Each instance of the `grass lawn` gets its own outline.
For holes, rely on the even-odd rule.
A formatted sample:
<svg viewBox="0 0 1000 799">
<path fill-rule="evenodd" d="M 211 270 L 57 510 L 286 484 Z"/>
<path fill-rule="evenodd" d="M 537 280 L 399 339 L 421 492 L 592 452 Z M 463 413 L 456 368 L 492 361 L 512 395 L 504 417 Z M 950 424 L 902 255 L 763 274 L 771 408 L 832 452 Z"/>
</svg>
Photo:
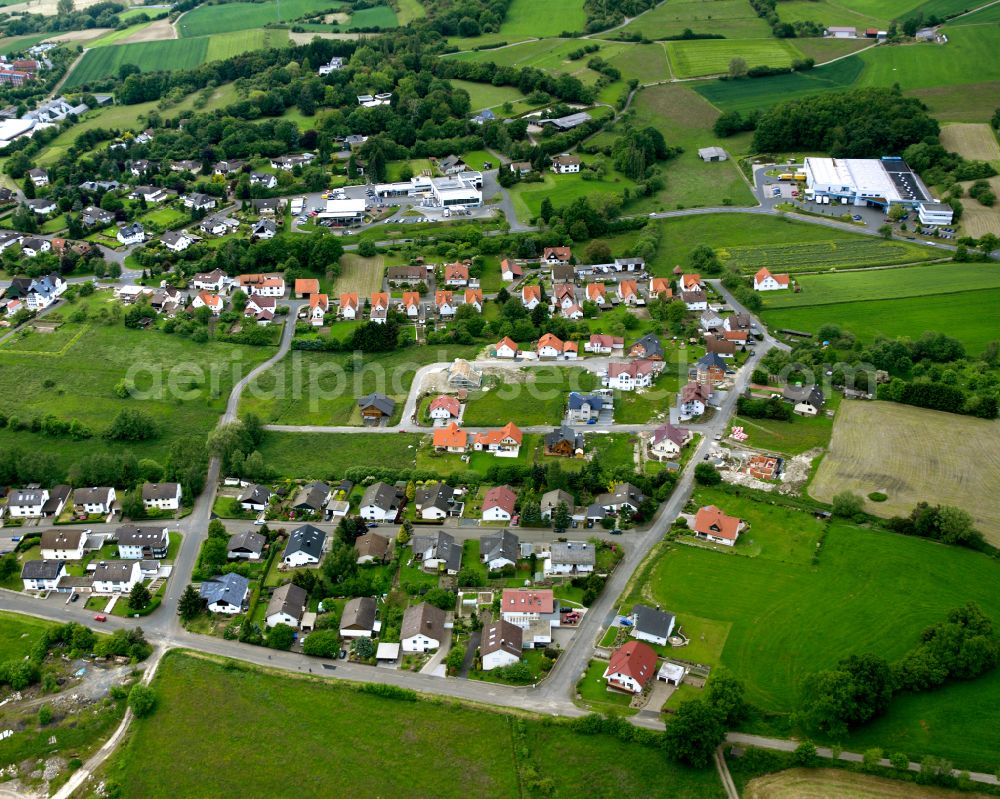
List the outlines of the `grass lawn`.
<svg viewBox="0 0 1000 799">
<path fill-rule="evenodd" d="M 617 424 L 644 424 L 660 420 L 669 421 L 669 409 L 680 387 L 681 378 L 668 366 L 650 388 L 639 391 L 615 391 L 614 419 Z"/>
<path fill-rule="evenodd" d="M 493 164 L 493 169 L 499 166 L 498 161 L 496 156 L 486 150 L 474 150 L 463 153 L 462 158 L 469 167 L 478 171 L 483 171 L 485 162 L 489 162 Z"/>
<path fill-rule="evenodd" d="M 872 46 L 872 41 L 867 39 L 804 38 L 797 38 L 795 42 L 796 47 L 807 57 L 813 58 L 818 65 L 856 52 L 862 49 Z"/>
<path fill-rule="evenodd" d="M 506 86 L 494 86 L 490 84 L 454 79 L 450 81 L 454 88 L 465 90 L 470 95 L 471 107 L 473 111 L 477 111 L 502 105 L 507 102 L 513 103 L 521 99 L 524 95 L 517 88 Z"/>
<path fill-rule="evenodd" d="M 266 461 L 276 473 L 292 478 L 313 479 L 329 479 L 342 476 L 347 469 L 357 466 L 375 467 L 390 464 L 395 468 L 411 468 L 415 466 L 415 453 L 422 437 L 416 434 L 318 434 L 268 432 L 260 449 Z"/>
<path fill-rule="evenodd" d="M 607 690 L 607 684 L 602 675 L 607 667 L 607 662 L 602 660 L 591 660 L 584 676 L 577 685 L 576 690 L 585 705 L 596 712 L 614 715 L 631 715 L 637 712 L 629 708 L 631 697 L 627 694 Z"/>
<path fill-rule="evenodd" d="M 951 294 L 823 305 L 765 311 L 762 315 L 769 329 L 785 328 L 813 332 L 825 323 L 834 322 L 864 341 L 870 341 L 880 335 L 892 338 L 900 336 L 919 337 L 924 331 L 941 331 L 961 341 L 969 353 L 974 355 L 982 352 L 987 343 L 999 337 L 996 325 L 984 324 L 980 314 L 984 307 L 995 307 L 1000 301 L 1000 289 L 988 289 Z"/>
<path fill-rule="evenodd" d="M 205 62 L 209 44 L 209 37 L 185 41 L 177 40 L 162 40 L 93 48 L 87 52 L 68 77 L 63 88 L 67 90 L 77 88 L 90 82 L 116 75 L 122 64 L 134 64 L 144 71 L 191 69 Z"/>
<path fill-rule="evenodd" d="M 432 166 L 429 159 L 419 158 L 417 159 L 394 161 L 387 163 L 387 169 L 386 180 L 390 182 L 398 181 L 405 166 L 409 165 L 412 175 L 419 175 L 425 171 L 432 172 Z M 341 262 L 342 268 L 344 263 L 342 255 Z M 361 256 L 353 256 L 359 259 Z"/>
<path fill-rule="evenodd" d="M 234 382 L 274 352 L 272 347 L 240 347 L 212 341 L 202 344 L 153 330 L 131 330 L 118 323 L 100 323 L 99 314 L 108 314 L 109 294 L 103 291 L 50 314 L 62 313 L 66 317 L 77 308 L 86 307 L 94 320 L 81 323 L 65 321 L 56 336 L 67 336 L 70 344 L 55 352 L 46 351 L 45 334 L 33 333 L 26 338 L 13 339 L 0 348 L 0 412 L 25 418 L 52 413 L 64 420 L 77 419 L 95 432 L 93 439 L 76 441 L 23 431 L 0 430 L 0 448 L 29 448 L 54 455 L 60 474 L 73 462 L 90 453 L 131 451 L 138 458 L 151 457 L 161 461 L 173 439 L 191 434 L 204 435 L 216 424 Z M 129 443 L 108 442 L 99 436 L 119 411 L 128 408 L 147 412 L 163 426 L 160 437 L 148 441 Z M 115 395 L 115 386 L 129 374 L 138 393 L 125 400 Z"/>
<path fill-rule="evenodd" d="M 580 32 L 584 30 L 586 20 L 582 0 L 556 0 L 550 5 L 546 6 L 544 14 L 538 14 L 538 7 L 529 0 L 513 0 L 508 7 L 499 31 L 471 38 L 449 37 L 449 42 L 463 50 L 499 42 L 515 42 L 526 39 L 556 37 L 565 32 Z"/>
<path fill-rule="evenodd" d="M 610 169 L 607 175 L 604 179 L 584 179 L 587 172 L 563 175 L 546 173 L 542 182 L 520 183 L 510 189 L 510 194 L 518 217 L 526 222 L 538 216 L 543 199 L 548 198 L 556 208 L 567 206 L 578 198 L 590 196 L 599 193 L 620 195 L 625 188 L 634 189 L 634 182 Z"/>
<path fill-rule="evenodd" d="M 568 55 L 582 47 L 577 39 L 544 38 L 493 50 L 458 53 L 446 57 L 485 63 L 494 63 L 500 66 L 532 67 L 555 74 L 562 73 L 578 77 L 584 84 L 593 85 L 600 75 L 586 66 L 593 55 L 609 60 L 635 45 L 620 42 L 592 41 L 600 46 L 600 50 L 584 58 L 573 60 Z M 477 39 L 476 45 L 486 43 Z M 506 38 L 509 43 L 517 40 Z M 538 36 L 533 32 L 529 36 Z"/>
<path fill-rule="evenodd" d="M 545 774 L 555 787 L 548 795 L 568 799 L 585 780 L 599 794 L 623 788 L 661 799 L 713 799 L 724 796 L 713 769 L 693 771 L 670 764 L 658 749 L 625 743 L 604 735 L 580 736 L 561 723 L 529 716 L 516 723 L 527 740 L 516 748 L 512 719 L 504 714 L 447 703 L 387 699 L 316 679 L 292 678 L 286 673 L 267 673 L 230 662 L 216 663 L 180 653 L 168 653 L 153 683 L 162 710 L 137 723 L 133 734 L 111 762 L 108 777 L 122 787 L 122 797 L 194 797 L 247 794 L 280 798 L 301 795 L 303 778 L 316 795 L 330 795 L 363 772 L 365 780 L 353 789 L 359 798 L 393 795 L 413 797 L 521 796 L 518 771 Z M 292 785 L 284 768 L 275 767 L 272 753 L 293 735 L 303 757 L 316 766 Z M 210 735 L 223 720 L 233 728 L 225 749 L 189 746 L 190 736 Z M 330 746 L 329 741 L 346 732 L 356 746 Z M 380 751 L 380 768 L 370 770 L 370 751 Z"/>
<path fill-rule="evenodd" d="M 740 536 L 736 546 L 730 550 L 736 554 L 752 557 L 762 557 L 790 563 L 809 564 L 826 523 L 811 515 L 775 502 L 764 492 L 754 492 L 747 496 L 741 496 L 723 489 L 698 487 L 693 496 L 693 502 L 700 507 L 714 504 L 726 513 L 744 520 L 750 526 Z"/>
<path fill-rule="evenodd" d="M 750 419 L 737 416 L 733 419 L 733 426 L 742 426 L 749 437 L 746 442 L 748 446 L 789 455 L 796 455 L 818 447 L 828 447 L 834 424 L 834 420 L 822 414 L 814 417 L 795 416 L 789 421 L 781 421 L 765 419 Z"/>
<path fill-rule="evenodd" d="M 353 253 L 345 253 L 340 260 L 341 271 L 332 288 L 332 299 L 338 299 L 344 293 L 355 292 L 359 293 L 359 299 L 363 304 L 364 299 L 370 299 L 371 295 L 381 290 L 385 267 L 383 256 L 377 255 L 368 259 Z"/>
<path fill-rule="evenodd" d="M 699 616 L 731 627 L 716 652 L 690 650 L 687 656 L 703 655 L 729 667 L 746 683 L 748 699 L 767 711 L 790 712 L 797 707 L 803 678 L 852 653 L 873 652 L 893 660 L 915 645 L 924 627 L 941 619 L 949 609 L 969 601 L 978 602 L 993 619 L 1000 617 L 1000 597 L 995 590 L 997 564 L 984 555 L 923 540 L 867 530 L 839 521 L 831 523 L 817 566 L 762 557 L 742 558 L 686 546 L 669 547 L 655 562 L 640 594 L 675 613 L 693 645 L 713 632 L 699 624 Z M 880 725 L 895 725 L 915 734 L 926 716 L 915 708 L 943 708 L 911 754 L 945 754 L 960 767 L 988 767 L 1000 746 L 1000 674 L 994 673 L 985 679 L 899 700 L 903 709 L 912 703 L 913 712 L 898 714 L 895 702 Z M 956 690 L 967 698 L 974 692 L 980 700 L 962 704 Z M 808 523 L 805 512 L 792 526 L 803 529 Z M 844 748 L 855 748 L 853 736 L 843 741 Z M 831 612 L 830 597 L 836 597 L 836 612 Z M 865 741 L 875 744 L 867 729 Z"/>
<path fill-rule="evenodd" d="M 619 467 L 635 467 L 634 454 L 637 437 L 631 434 L 624 433 L 593 434 L 586 437 L 586 452 L 593 454 L 593 459 L 598 461 L 605 469 L 615 469 Z"/>
<path fill-rule="evenodd" d="M 660 131 L 671 145 L 684 147 L 683 153 L 661 165 L 666 179 L 665 188 L 654 197 L 639 201 L 634 207 L 637 211 L 730 204 L 740 206 L 751 206 L 757 202 L 734 161 L 749 147 L 749 137 L 745 134 L 723 139 L 715 138 L 711 128 L 720 113 L 691 89 L 682 84 L 664 84 L 642 89 L 633 100 L 636 125 L 651 125 Z M 697 149 L 709 146 L 722 146 L 732 157 L 728 162 L 704 163 L 698 156 Z"/>
<path fill-rule="evenodd" d="M 789 41 L 770 38 L 736 40 L 727 38 L 723 40 L 704 40 L 672 41 L 667 43 L 667 52 L 673 74 L 677 77 L 685 78 L 727 73 L 731 58 L 742 57 L 749 67 L 764 65 L 772 67 L 789 67 L 794 59 L 801 57 L 801 53 Z"/>
<path fill-rule="evenodd" d="M 897 269 L 804 275 L 796 279 L 802 291 L 795 293 L 790 291 L 772 292 L 765 296 L 765 309 L 771 309 L 837 304 L 846 304 L 877 300 L 919 297 L 927 300 L 929 295 L 937 296 L 976 290 L 1000 288 L 1000 270 L 989 264 L 948 263 L 917 266 Z"/>
<path fill-rule="evenodd" d="M 759 18 L 745 0 L 715 0 L 709 4 L 698 0 L 673 0 L 656 6 L 648 12 L 640 16 L 621 29 L 622 34 L 640 33 L 648 39 L 679 35 L 687 28 L 697 33 L 721 34 L 727 38 L 744 39 L 769 37 L 770 30 L 765 21 Z"/>
<path fill-rule="evenodd" d="M 5 662 L 21 659 L 28 655 L 36 642 L 41 639 L 43 634 L 52 624 L 26 616 L 0 612 L 0 662 Z M 18 577 L 18 587 L 22 583 Z"/>
<path fill-rule="evenodd" d="M 367 357 L 357 364 L 352 354 L 293 351 L 287 357 L 253 381 L 241 397 L 240 410 L 257 413 L 268 424 L 362 425 L 357 405 L 358 398 L 373 391 L 380 391 L 397 400 L 397 413 L 402 412 L 402 406 L 416 372 L 423 365 L 440 361 L 449 361 L 457 357 L 468 357 L 480 348 L 473 346 L 452 347 L 415 347 Z"/>
<path fill-rule="evenodd" d="M 979 528 L 994 545 L 1000 544 L 1000 500 L 993 489 L 1000 464 L 997 453 L 1000 442 L 1000 423 L 892 403 L 851 401 L 843 403 L 839 411 L 829 449 L 809 489 L 810 494 L 823 501 L 831 501 L 835 494 L 846 489 L 865 495 L 878 490 L 889 497 L 882 503 L 866 502 L 866 510 L 879 515 L 907 514 L 919 500 L 961 507 L 972 514 Z M 975 461 L 977 469 L 968 468 Z"/>
<path fill-rule="evenodd" d="M 520 426 L 526 426 L 548 424 L 557 425 L 563 417 L 567 395 L 571 391 L 589 391 L 597 386 L 597 377 L 587 370 L 552 366 L 534 368 L 523 371 L 527 378 L 525 382 L 506 382 L 486 392 L 471 393 L 463 415 L 463 424 L 470 427 L 501 426 L 509 420 Z"/>
</svg>

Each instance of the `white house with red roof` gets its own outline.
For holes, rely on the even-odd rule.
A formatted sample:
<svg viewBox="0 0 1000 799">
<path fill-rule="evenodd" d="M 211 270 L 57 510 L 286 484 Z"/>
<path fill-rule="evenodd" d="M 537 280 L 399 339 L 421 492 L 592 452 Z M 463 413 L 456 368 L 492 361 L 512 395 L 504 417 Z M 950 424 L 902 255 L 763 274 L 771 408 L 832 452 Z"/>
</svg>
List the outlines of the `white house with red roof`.
<svg viewBox="0 0 1000 799">
<path fill-rule="evenodd" d="M 482 432 L 475 434 L 473 442 L 474 451 L 488 451 L 497 457 L 517 458 L 519 454 L 520 447 L 523 442 L 523 435 L 519 428 L 511 422 L 499 429 Z"/>
<path fill-rule="evenodd" d="M 664 277 L 654 277 L 650 279 L 649 291 L 650 297 L 655 298 L 662 295 L 668 299 L 672 298 L 673 294 L 669 279 Z"/>
<path fill-rule="evenodd" d="M 224 302 L 222 298 L 216 294 L 205 291 L 200 291 L 194 298 L 191 304 L 193 308 L 198 309 L 202 307 L 208 307 L 213 316 L 217 316 L 221 314 L 224 306 Z"/>
<path fill-rule="evenodd" d="M 503 590 L 501 601 L 501 618 L 525 630 L 540 622 L 547 622 L 550 627 L 560 626 L 559 611 L 559 602 L 555 599 L 553 589 L 508 588 Z M 525 647 L 530 644 L 525 640 Z"/>
<path fill-rule="evenodd" d="M 469 283 L 469 267 L 462 263 L 454 263 L 444 266 L 444 284 L 450 287 L 466 287 Z"/>
<path fill-rule="evenodd" d="M 660 461 L 671 459 L 679 456 L 683 447 L 691 440 L 692 435 L 688 430 L 674 426 L 668 423 L 654 430 L 649 441 L 649 447 L 650 455 Z"/>
<path fill-rule="evenodd" d="M 603 386 L 624 391 L 632 391 L 638 388 L 651 386 L 656 367 L 652 361 L 641 359 L 624 363 L 610 363 L 608 367 L 608 374 L 602 381 Z"/>
<path fill-rule="evenodd" d="M 460 403 L 457 397 L 446 395 L 438 395 L 431 403 L 429 409 L 429 414 L 437 426 L 444 426 L 453 419 L 457 419 L 460 415 Z"/>
<path fill-rule="evenodd" d="M 353 320 L 358 318 L 359 314 L 359 297 L 358 293 L 347 293 L 340 296 L 339 309 L 339 313 L 343 319 Z"/>
<path fill-rule="evenodd" d="M 729 516 L 713 505 L 700 508 L 696 514 L 693 527 L 696 538 L 714 543 L 732 547 L 736 544 L 740 533 L 745 527 L 745 523 L 737 517 Z"/>
<path fill-rule="evenodd" d="M 485 495 L 482 507 L 482 520 L 487 521 L 510 521 L 514 515 L 517 496 L 508 485 L 492 487 Z"/>
<path fill-rule="evenodd" d="M 688 274 L 682 274 L 678 280 L 678 284 L 681 291 L 696 291 L 701 289 L 702 284 L 700 275 L 696 273 L 692 273 Z"/>
<path fill-rule="evenodd" d="M 542 299 L 542 291 L 541 286 L 537 285 L 522 286 L 522 304 L 527 310 L 532 310 L 540 304 Z"/>
<path fill-rule="evenodd" d="M 325 294 L 314 293 L 309 295 L 309 317 L 312 326 L 323 327 L 325 316 L 329 311 L 329 297 Z"/>
<path fill-rule="evenodd" d="M 518 346 L 513 340 L 508 337 L 504 337 L 497 344 L 495 349 L 497 358 L 513 359 L 517 357 L 520 351 Z"/>
<path fill-rule="evenodd" d="M 637 282 L 633 280 L 620 280 L 617 285 L 617 297 L 626 305 L 636 305 L 640 298 L 639 296 Z"/>
<path fill-rule="evenodd" d="M 601 305 L 605 304 L 606 298 L 606 286 L 602 283 L 588 283 L 586 286 L 586 299 L 597 304 Z"/>
<path fill-rule="evenodd" d="M 571 248 L 563 246 L 564 247 L 547 247 L 543 249 L 542 262 L 549 265 L 564 264 L 569 263 L 572 257 Z"/>
<path fill-rule="evenodd" d="M 597 354 L 611 354 L 615 352 L 619 354 L 623 353 L 624 343 L 624 339 L 621 337 L 603 334 L 592 334 L 584 347 L 585 351 Z"/>
<path fill-rule="evenodd" d="M 753 287 L 755 291 L 768 291 L 788 289 L 790 285 L 790 278 L 788 274 L 772 274 L 766 267 L 762 267 L 754 276 L 754 285 Z"/>
<path fill-rule="evenodd" d="M 657 654 L 650 646 L 639 641 L 631 640 L 613 652 L 603 676 L 607 682 L 608 687 L 636 694 L 641 693 L 645 687 L 655 676 L 657 660 Z"/>
<path fill-rule="evenodd" d="M 511 259 L 503 259 L 500 264 L 502 280 L 506 282 L 513 282 L 523 277 L 523 268 Z"/>
</svg>

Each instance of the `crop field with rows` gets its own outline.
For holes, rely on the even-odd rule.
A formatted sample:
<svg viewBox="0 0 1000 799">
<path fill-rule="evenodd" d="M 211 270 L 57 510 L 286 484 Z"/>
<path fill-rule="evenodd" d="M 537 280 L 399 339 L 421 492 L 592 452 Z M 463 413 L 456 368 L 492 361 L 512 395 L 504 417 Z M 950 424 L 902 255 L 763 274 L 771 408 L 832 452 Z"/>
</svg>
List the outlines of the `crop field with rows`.
<svg viewBox="0 0 1000 799">
<path fill-rule="evenodd" d="M 724 265 L 735 267 L 746 272 L 755 272 L 762 267 L 784 272 L 819 271 L 835 268 L 853 268 L 888 265 L 930 260 L 940 255 L 928 248 L 900 242 L 859 239 L 848 241 L 828 241 L 774 244 L 720 248 L 718 254 Z"/>
</svg>

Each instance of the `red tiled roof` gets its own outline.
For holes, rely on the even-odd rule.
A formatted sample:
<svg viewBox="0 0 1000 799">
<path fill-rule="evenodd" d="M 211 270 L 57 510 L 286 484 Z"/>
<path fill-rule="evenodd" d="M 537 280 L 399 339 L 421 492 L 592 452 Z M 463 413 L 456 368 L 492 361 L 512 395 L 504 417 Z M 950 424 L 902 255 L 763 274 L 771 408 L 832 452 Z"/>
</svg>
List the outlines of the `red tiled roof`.
<svg viewBox="0 0 1000 799">
<path fill-rule="evenodd" d="M 550 589 L 503 589 L 501 611 L 510 613 L 523 612 L 530 612 L 544 614 L 552 613 L 554 609 L 554 592 Z"/>
<path fill-rule="evenodd" d="M 507 485 L 493 487 L 486 493 L 482 507 L 483 512 L 495 507 L 498 507 L 510 514 L 514 514 L 516 499 L 516 495 L 512 489 Z"/>
<path fill-rule="evenodd" d="M 652 648 L 643 642 L 632 640 L 613 652 L 610 658 L 607 670 L 608 674 L 620 674 L 630 677 L 642 686 L 655 676 L 657 654 Z"/>
<path fill-rule="evenodd" d="M 695 517 L 694 528 L 696 532 L 730 540 L 736 540 L 738 536 L 738 530 L 741 520 L 736 517 L 728 516 L 715 506 L 706 506 L 699 509 Z"/>
<path fill-rule="evenodd" d="M 446 409 L 450 415 L 457 417 L 460 412 L 460 401 L 455 397 L 447 395 L 440 395 L 433 400 L 430 405 L 430 410 L 433 411 L 442 408 Z"/>
<path fill-rule="evenodd" d="M 467 446 L 467 433 L 458 427 L 457 423 L 453 422 L 446 428 L 440 428 L 435 430 L 433 434 L 433 446 L 436 448 L 454 448 Z"/>
</svg>

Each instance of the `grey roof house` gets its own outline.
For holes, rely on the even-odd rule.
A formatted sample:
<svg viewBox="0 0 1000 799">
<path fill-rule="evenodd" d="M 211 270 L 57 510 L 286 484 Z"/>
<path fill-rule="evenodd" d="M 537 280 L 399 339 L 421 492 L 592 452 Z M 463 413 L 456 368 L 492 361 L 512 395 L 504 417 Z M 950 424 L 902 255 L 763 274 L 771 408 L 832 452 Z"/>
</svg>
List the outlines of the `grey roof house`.
<svg viewBox="0 0 1000 799">
<path fill-rule="evenodd" d="M 283 557 L 283 563 L 292 566 L 301 566 L 313 564 L 318 564 L 321 559 L 326 538 L 326 533 L 310 524 L 306 524 L 293 530 L 289 537 Z"/>
</svg>

